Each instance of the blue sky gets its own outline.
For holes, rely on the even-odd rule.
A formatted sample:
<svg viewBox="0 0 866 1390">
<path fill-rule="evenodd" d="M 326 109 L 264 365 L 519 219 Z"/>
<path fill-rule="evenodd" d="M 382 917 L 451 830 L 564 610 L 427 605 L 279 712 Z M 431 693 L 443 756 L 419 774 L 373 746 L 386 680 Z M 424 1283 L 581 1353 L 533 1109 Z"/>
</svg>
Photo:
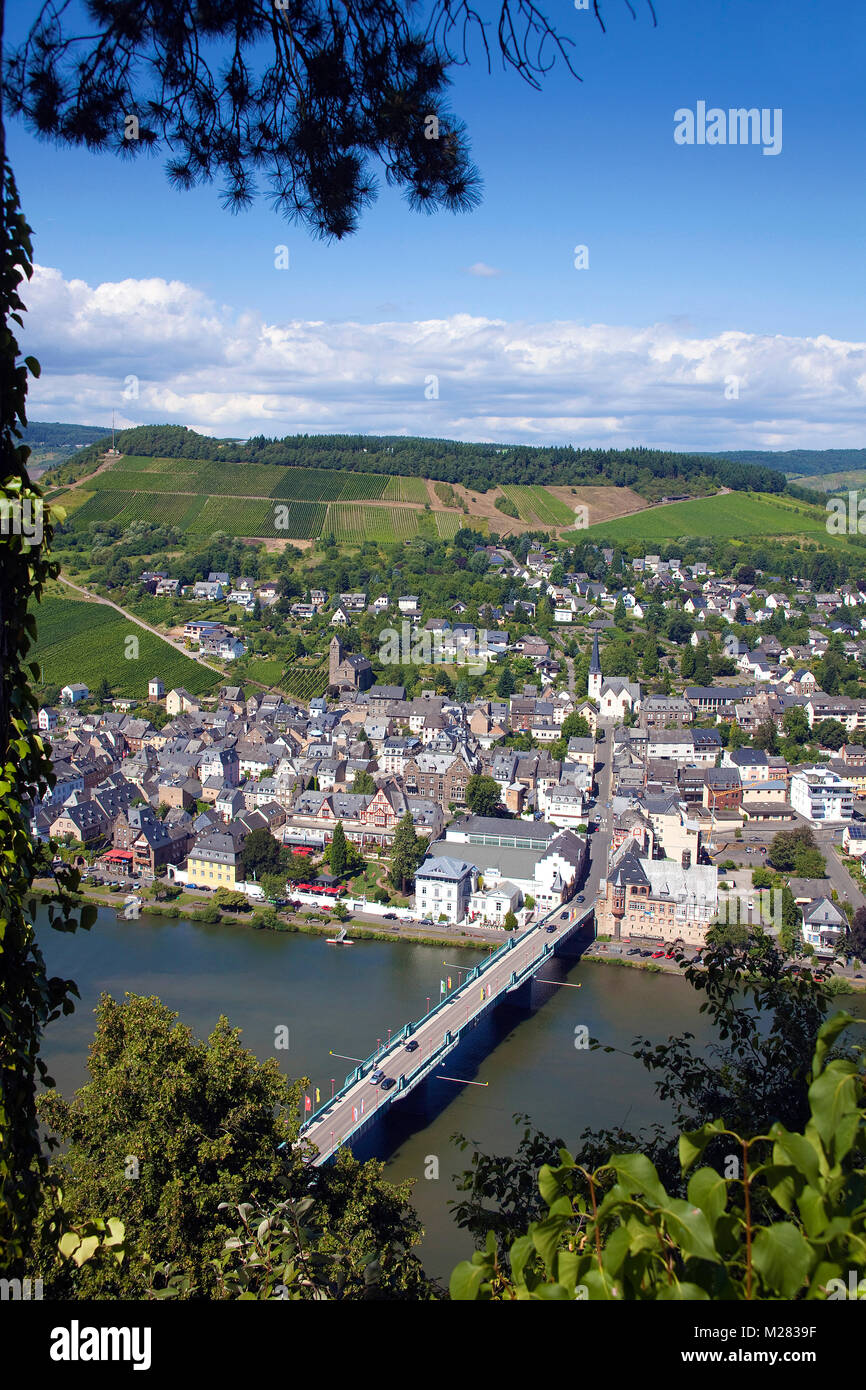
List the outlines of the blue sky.
<svg viewBox="0 0 866 1390">
<path fill-rule="evenodd" d="M 7 135 L 40 265 L 52 273 L 33 288 L 30 347 L 41 357 L 45 377 L 34 393 L 33 417 L 104 422 L 114 407 L 129 423 L 169 419 L 222 433 L 347 429 L 586 444 L 644 443 L 682 448 L 859 446 L 865 392 L 863 243 L 864 217 L 862 61 L 866 15 L 852 0 L 825 11 L 803 0 L 659 0 L 657 29 L 639 0 L 635 22 L 621 0 L 607 0 L 605 35 L 590 13 L 567 9 L 560 0 L 548 7 L 578 43 L 573 60 L 583 82 L 554 71 L 539 93 L 498 68 L 488 77 L 477 42 L 473 66 L 455 71 L 451 106 L 466 121 L 485 187 L 483 206 L 469 215 L 413 215 L 396 191 L 385 189 L 355 236 L 340 244 L 319 244 L 260 204 L 235 218 L 222 211 L 215 187 L 181 195 L 168 186 L 159 157 L 128 163 L 39 143 L 12 121 Z M 673 112 L 703 100 L 710 107 L 782 108 L 784 141 L 778 157 L 753 146 L 677 146 Z M 274 246 L 290 247 L 291 269 L 274 270 Z M 138 395 L 118 390 L 117 367 L 136 378 Z M 588 246 L 589 269 L 573 267 L 575 245 Z M 425 396 L 424 381 L 436 375 L 438 397 Z M 13 22 L 19 26 L 32 6 L 21 4 Z"/>
</svg>

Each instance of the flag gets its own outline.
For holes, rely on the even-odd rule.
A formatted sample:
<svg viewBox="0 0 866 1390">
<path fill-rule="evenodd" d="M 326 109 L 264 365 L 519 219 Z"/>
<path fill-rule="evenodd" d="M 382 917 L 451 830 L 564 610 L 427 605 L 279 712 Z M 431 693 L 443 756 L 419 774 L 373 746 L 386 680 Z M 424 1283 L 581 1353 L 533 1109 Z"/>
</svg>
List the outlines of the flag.
<svg viewBox="0 0 866 1390">
<path fill-rule="evenodd" d="M 444 979 L 440 979 L 440 994 L 446 994 L 446 984 Z"/>
<path fill-rule="evenodd" d="M 364 1100 L 362 1097 L 360 1104 L 360 1109 L 362 1116 L 364 1112 Z"/>
<path fill-rule="evenodd" d="M 320 1102 L 320 1089 L 316 1087 L 316 1103 L 319 1104 Z"/>
<path fill-rule="evenodd" d="M 305 1112 L 309 1112 L 312 1108 L 312 1104 L 311 1100 L 309 1096 L 305 1094 L 304 1099 Z"/>
<path fill-rule="evenodd" d="M 357 1107 L 352 1107 L 352 1114 L 353 1122 L 357 1122 L 358 1118 L 358 1112 Z"/>
<path fill-rule="evenodd" d="M 450 977 L 447 977 L 447 985 L 449 990 L 451 989 L 452 985 L 452 977 L 448 976 Z"/>
</svg>

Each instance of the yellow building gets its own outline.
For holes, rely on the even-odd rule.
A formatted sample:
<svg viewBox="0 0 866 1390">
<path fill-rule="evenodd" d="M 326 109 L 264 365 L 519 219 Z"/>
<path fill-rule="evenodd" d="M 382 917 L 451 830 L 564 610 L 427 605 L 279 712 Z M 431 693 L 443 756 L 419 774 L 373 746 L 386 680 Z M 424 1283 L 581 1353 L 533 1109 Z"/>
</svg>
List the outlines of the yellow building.
<svg viewBox="0 0 866 1390">
<path fill-rule="evenodd" d="M 244 879 L 244 873 L 240 861 L 242 845 L 248 833 L 246 827 L 241 825 L 229 825 L 223 829 L 207 830 L 200 838 L 190 852 L 187 861 L 187 872 L 189 882 L 212 888 L 224 887 L 231 888 Z"/>
</svg>

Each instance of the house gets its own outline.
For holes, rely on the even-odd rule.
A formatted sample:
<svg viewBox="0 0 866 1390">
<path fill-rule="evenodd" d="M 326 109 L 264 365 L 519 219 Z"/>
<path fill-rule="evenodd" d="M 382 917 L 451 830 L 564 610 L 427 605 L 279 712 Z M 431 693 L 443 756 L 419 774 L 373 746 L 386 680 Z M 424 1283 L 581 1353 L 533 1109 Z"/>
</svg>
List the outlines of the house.
<svg viewBox="0 0 866 1390">
<path fill-rule="evenodd" d="M 401 613 L 408 616 L 415 616 L 420 614 L 419 600 L 417 595 L 403 595 L 398 598 L 398 608 Z"/>
<path fill-rule="evenodd" d="M 90 692 L 86 685 L 79 683 L 65 685 L 61 691 L 61 702 L 66 705 L 74 705 L 89 698 Z"/>
<path fill-rule="evenodd" d="M 189 882 L 214 888 L 221 887 L 233 888 L 237 882 L 242 882 L 244 878 L 241 862 L 242 848 L 248 834 L 247 828 L 241 823 L 234 823 L 223 828 L 206 830 L 196 841 L 187 858 L 187 870 Z"/>
<path fill-rule="evenodd" d="M 844 939 L 848 930 L 847 918 L 838 906 L 824 896 L 802 905 L 803 916 L 802 937 L 805 944 L 810 945 L 818 956 L 833 956 L 838 946 Z"/>
<path fill-rule="evenodd" d="M 218 601 L 222 599 L 226 591 L 221 583 L 208 581 L 202 581 L 194 584 L 192 588 L 192 598 L 198 600 Z"/>
<path fill-rule="evenodd" d="M 602 881 L 596 914 L 598 932 L 614 935 L 616 940 L 633 938 L 659 940 L 668 945 L 678 941 L 695 945 L 703 944 L 706 931 L 715 919 L 718 900 L 717 872 L 714 866 L 691 866 L 686 868 L 671 860 L 653 860 L 641 857 L 633 839 L 629 838 L 612 858 L 606 879 Z"/>
<path fill-rule="evenodd" d="M 153 703 L 157 702 L 162 699 L 165 693 L 165 689 L 163 681 L 158 677 L 153 677 L 148 682 L 148 702 Z"/>
<path fill-rule="evenodd" d="M 200 708 L 199 700 L 183 687 L 171 690 L 166 697 L 166 712 L 173 717 L 181 713 L 196 711 Z"/>
<path fill-rule="evenodd" d="M 462 860 L 444 855 L 428 855 L 417 870 L 415 877 L 415 901 L 418 914 L 436 921 L 443 920 L 455 924 L 463 921 L 467 914 L 471 898 L 478 885 L 478 872 L 475 866 Z"/>
<path fill-rule="evenodd" d="M 40 732 L 47 732 L 58 726 L 59 716 L 57 710 L 46 706 L 39 709 L 37 717 L 37 725 Z"/>
</svg>

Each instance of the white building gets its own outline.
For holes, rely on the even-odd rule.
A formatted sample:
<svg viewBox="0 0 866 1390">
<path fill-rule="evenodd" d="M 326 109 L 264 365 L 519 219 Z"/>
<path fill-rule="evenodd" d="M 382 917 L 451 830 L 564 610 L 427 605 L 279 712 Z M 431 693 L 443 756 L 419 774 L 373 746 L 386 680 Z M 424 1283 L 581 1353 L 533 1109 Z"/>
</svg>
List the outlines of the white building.
<svg viewBox="0 0 866 1390">
<path fill-rule="evenodd" d="M 792 774 L 790 785 L 790 801 L 794 810 L 815 824 L 840 823 L 851 819 L 853 815 L 853 784 L 826 767 L 797 770 Z"/>
<path fill-rule="evenodd" d="M 475 866 L 458 859 L 446 856 L 427 856 L 415 874 L 415 899 L 419 915 L 438 921 L 443 915 L 452 925 L 461 922 L 467 914 L 471 897 L 477 888 L 478 874 Z"/>
</svg>

